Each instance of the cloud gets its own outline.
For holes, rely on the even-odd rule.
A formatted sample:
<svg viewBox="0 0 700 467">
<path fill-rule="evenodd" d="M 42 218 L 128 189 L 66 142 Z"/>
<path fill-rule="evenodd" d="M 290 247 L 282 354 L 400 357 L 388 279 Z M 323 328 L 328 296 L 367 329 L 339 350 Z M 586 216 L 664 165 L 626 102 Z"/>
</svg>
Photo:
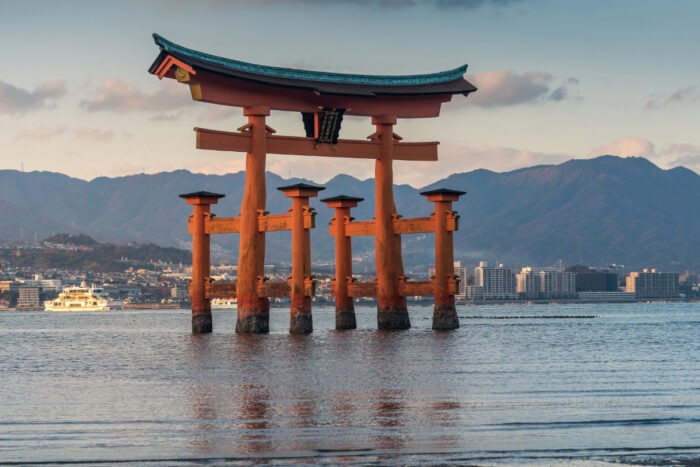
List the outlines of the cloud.
<svg viewBox="0 0 700 467">
<path fill-rule="evenodd" d="M 569 98 L 572 93 L 572 89 L 578 85 L 578 79 L 570 78 L 558 86 L 553 87 L 554 77 L 549 73 L 537 71 L 532 71 L 521 74 L 506 70 L 467 75 L 467 79 L 477 87 L 478 91 L 470 95 L 466 103 L 486 108 L 511 106 L 525 103 L 556 102 Z"/>
<path fill-rule="evenodd" d="M 24 140 L 45 142 L 63 134 L 66 133 L 67 129 L 64 125 L 57 125 L 53 127 L 40 126 L 23 130 L 15 136 L 15 141 L 20 141 Z"/>
<path fill-rule="evenodd" d="M 669 157 L 674 157 L 667 164 L 668 167 L 675 167 L 682 166 L 693 170 L 700 173 L 700 146 L 689 144 L 670 144 L 663 149 L 659 154 Z"/>
<path fill-rule="evenodd" d="M 184 86 L 174 82 L 166 81 L 161 89 L 150 94 L 142 91 L 131 85 L 117 78 L 111 78 L 105 80 L 100 87 L 95 98 L 91 100 L 83 100 L 79 105 L 89 112 L 106 111 L 125 113 L 141 111 L 167 111 L 191 105 L 193 101 Z"/>
<path fill-rule="evenodd" d="M 240 108 L 228 106 L 210 105 L 206 107 L 202 116 L 202 119 L 207 122 L 218 122 L 231 119 L 235 117 L 242 117 L 242 112 Z"/>
<path fill-rule="evenodd" d="M 34 91 L 29 91 L 4 82 L 0 82 L 0 113 L 9 114 L 17 114 L 49 107 L 50 103 L 47 101 L 58 99 L 64 96 L 66 92 L 65 83 L 59 80 L 50 80 L 40 84 Z"/>
<path fill-rule="evenodd" d="M 109 130 L 102 130 L 94 128 L 80 127 L 74 130 L 74 134 L 75 138 L 82 141 L 91 142 L 107 142 L 111 141 L 114 137 L 113 131 Z"/>
<path fill-rule="evenodd" d="M 669 95 L 653 96 L 648 100 L 645 106 L 645 109 L 650 110 L 661 108 L 669 105 L 686 101 L 697 101 L 700 95 L 696 86 L 689 86 L 684 88 L 679 88 Z"/>
<path fill-rule="evenodd" d="M 645 139 L 628 137 L 620 139 L 606 145 L 595 148 L 592 152 L 590 156 L 609 155 L 614 155 L 623 157 L 636 156 L 641 156 L 648 158 L 656 156 L 656 149 L 654 144 L 650 141 Z"/>
</svg>

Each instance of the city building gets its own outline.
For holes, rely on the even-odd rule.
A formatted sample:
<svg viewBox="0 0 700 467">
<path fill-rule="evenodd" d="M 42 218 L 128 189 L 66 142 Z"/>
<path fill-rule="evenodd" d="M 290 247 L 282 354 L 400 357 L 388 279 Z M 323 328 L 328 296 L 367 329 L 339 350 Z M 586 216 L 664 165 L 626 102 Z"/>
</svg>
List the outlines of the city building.
<svg viewBox="0 0 700 467">
<path fill-rule="evenodd" d="M 576 285 L 574 273 L 562 270 L 546 269 L 539 272 L 540 276 L 540 290 L 542 298 L 576 298 Z"/>
<path fill-rule="evenodd" d="M 618 291 L 582 291 L 577 293 L 580 300 L 590 302 L 630 302 L 635 301 L 636 298 L 634 293 Z"/>
<path fill-rule="evenodd" d="M 40 295 L 38 287 L 21 287 L 18 289 L 19 293 L 16 309 L 19 310 L 33 310 L 42 309 L 40 301 Z"/>
<path fill-rule="evenodd" d="M 20 284 L 27 287 L 37 287 L 44 291 L 49 291 L 60 292 L 63 288 L 61 279 L 45 279 L 42 274 L 34 274 L 31 279 L 16 279 Z"/>
<path fill-rule="evenodd" d="M 502 263 L 495 267 L 489 267 L 485 261 L 481 261 L 475 269 L 475 286 L 483 288 L 483 296 L 484 300 L 508 300 L 517 298 L 515 275 L 511 268 L 504 267 Z"/>
<path fill-rule="evenodd" d="M 643 272 L 632 272 L 626 278 L 626 292 L 634 293 L 637 299 L 679 298 L 679 273 L 658 272 L 654 269 L 643 269 Z"/>
<path fill-rule="evenodd" d="M 536 299 L 540 297 L 540 275 L 530 267 L 523 267 L 520 273 L 516 274 L 516 291 L 521 298 L 530 299 Z"/>
<path fill-rule="evenodd" d="M 576 298 L 576 290 L 575 273 L 566 271 L 562 268 L 555 268 L 549 267 L 545 268 L 525 267 L 516 276 L 516 289 L 519 295 L 523 298 L 531 299 Z"/>
</svg>

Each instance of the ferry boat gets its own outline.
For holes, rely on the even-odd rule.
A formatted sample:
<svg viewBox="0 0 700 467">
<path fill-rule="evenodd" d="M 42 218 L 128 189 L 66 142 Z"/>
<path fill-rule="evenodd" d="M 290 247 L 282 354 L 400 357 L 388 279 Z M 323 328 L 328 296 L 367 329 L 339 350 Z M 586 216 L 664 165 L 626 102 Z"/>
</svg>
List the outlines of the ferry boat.
<svg viewBox="0 0 700 467">
<path fill-rule="evenodd" d="M 226 298 L 228 299 L 220 298 L 211 299 L 211 309 L 237 309 L 237 302 L 236 298 Z"/>
<path fill-rule="evenodd" d="M 45 301 L 44 306 L 45 311 L 55 312 L 106 311 L 112 309 L 121 308 L 123 302 L 111 300 L 102 287 L 90 286 L 89 288 L 84 282 L 79 286 L 71 286 L 64 288 L 56 299 Z"/>
</svg>

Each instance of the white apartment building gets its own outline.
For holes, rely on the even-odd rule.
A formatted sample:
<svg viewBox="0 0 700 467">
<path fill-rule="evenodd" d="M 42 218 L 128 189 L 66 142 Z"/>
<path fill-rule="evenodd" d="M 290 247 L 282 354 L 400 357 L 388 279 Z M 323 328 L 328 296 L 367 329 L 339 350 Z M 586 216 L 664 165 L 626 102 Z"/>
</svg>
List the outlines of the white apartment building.
<svg viewBox="0 0 700 467">
<path fill-rule="evenodd" d="M 485 261 L 481 261 L 475 269 L 475 287 L 483 287 L 483 296 L 485 300 L 496 299 L 517 299 L 515 275 L 511 268 L 506 268 L 502 263 L 495 267 L 489 267 Z"/>
<path fill-rule="evenodd" d="M 63 289 L 61 279 L 44 279 L 41 274 L 34 274 L 32 279 L 18 279 L 17 281 L 23 285 L 21 286 L 32 287 L 37 287 L 45 291 L 52 291 L 59 292 Z"/>
<path fill-rule="evenodd" d="M 540 295 L 540 275 L 532 270 L 534 269 L 530 267 L 523 267 L 520 273 L 516 274 L 516 292 L 522 297 L 528 299 L 537 299 Z"/>
<path fill-rule="evenodd" d="M 525 267 L 516 275 L 517 289 L 518 294 L 522 297 L 531 299 L 538 298 L 546 299 L 555 298 L 576 298 L 576 290 L 575 273 L 566 271 L 561 268 L 545 268 Z"/>
<path fill-rule="evenodd" d="M 656 269 L 643 269 L 643 272 L 632 272 L 626 279 L 626 292 L 630 293 L 634 293 L 637 299 L 679 298 L 679 273 L 657 272 Z"/>
</svg>

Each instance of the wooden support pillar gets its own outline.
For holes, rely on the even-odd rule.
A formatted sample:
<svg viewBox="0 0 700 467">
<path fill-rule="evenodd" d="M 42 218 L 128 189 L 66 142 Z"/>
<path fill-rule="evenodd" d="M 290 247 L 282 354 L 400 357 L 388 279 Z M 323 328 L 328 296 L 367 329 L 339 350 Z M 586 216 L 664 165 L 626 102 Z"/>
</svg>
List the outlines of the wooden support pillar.
<svg viewBox="0 0 700 467">
<path fill-rule="evenodd" d="M 193 193 L 178 195 L 186 200 L 188 204 L 193 205 L 193 213 L 190 218 L 192 238 L 192 278 L 190 286 L 190 292 L 192 307 L 192 333 L 212 333 L 212 320 L 210 299 L 206 297 L 205 291 L 210 272 L 210 235 L 205 232 L 205 221 L 211 216 L 210 205 L 218 202 L 224 195 L 202 191 Z"/>
<path fill-rule="evenodd" d="M 305 228 L 303 216 L 314 213 L 309 205 L 309 198 L 317 196 L 318 192 L 326 188 L 299 183 L 294 185 L 277 188 L 285 193 L 285 196 L 292 198 L 291 220 L 292 234 L 292 269 L 290 281 L 291 297 L 290 324 L 289 332 L 293 334 L 304 334 L 313 332 L 313 326 L 311 308 L 312 283 L 310 244 L 310 228 Z"/>
<path fill-rule="evenodd" d="M 389 115 L 372 117 L 372 122 L 376 128 L 375 136 L 381 140 L 381 153 L 375 164 L 375 218 L 376 222 L 375 239 L 375 250 L 377 281 L 377 313 L 378 329 L 410 329 L 410 322 L 405 297 L 400 295 L 399 282 L 404 276 L 401 249 L 400 235 L 395 234 L 393 227 L 394 220 L 397 216 L 393 194 L 393 165 L 394 139 L 393 126 L 396 122 L 396 117 Z"/>
<path fill-rule="evenodd" d="M 331 221 L 331 233 L 335 238 L 335 258 L 336 270 L 333 287 L 333 293 L 335 298 L 336 318 L 336 330 L 357 329 L 353 298 L 348 294 L 348 284 L 352 282 L 352 258 L 351 237 L 347 235 L 346 226 L 352 219 L 350 215 L 350 209 L 357 206 L 364 199 L 362 198 L 341 195 L 321 200 L 329 207 L 335 209 L 335 216 Z"/>
<path fill-rule="evenodd" d="M 420 193 L 436 204 L 433 214 L 435 233 L 435 276 L 433 280 L 434 288 L 434 311 L 432 329 L 437 330 L 444 330 L 455 329 L 459 327 L 459 321 L 456 313 L 454 293 L 450 292 L 450 280 L 454 281 L 454 266 L 453 235 L 452 230 L 448 228 L 448 217 L 457 218 L 452 209 L 452 202 L 456 201 L 466 192 L 446 189 L 438 189 Z"/>
<path fill-rule="evenodd" d="M 246 156 L 246 178 L 240 216 L 240 237 L 237 283 L 237 314 L 236 333 L 269 333 L 269 298 L 259 297 L 257 290 L 258 280 L 264 276 L 265 247 L 265 232 L 258 229 L 258 216 L 265 210 L 266 198 L 265 173 L 268 131 L 273 132 L 266 125 L 266 117 L 271 111 L 266 107 L 246 107 L 243 114 L 248 117 L 248 124 L 240 129 L 252 135 L 250 149 Z"/>
</svg>

